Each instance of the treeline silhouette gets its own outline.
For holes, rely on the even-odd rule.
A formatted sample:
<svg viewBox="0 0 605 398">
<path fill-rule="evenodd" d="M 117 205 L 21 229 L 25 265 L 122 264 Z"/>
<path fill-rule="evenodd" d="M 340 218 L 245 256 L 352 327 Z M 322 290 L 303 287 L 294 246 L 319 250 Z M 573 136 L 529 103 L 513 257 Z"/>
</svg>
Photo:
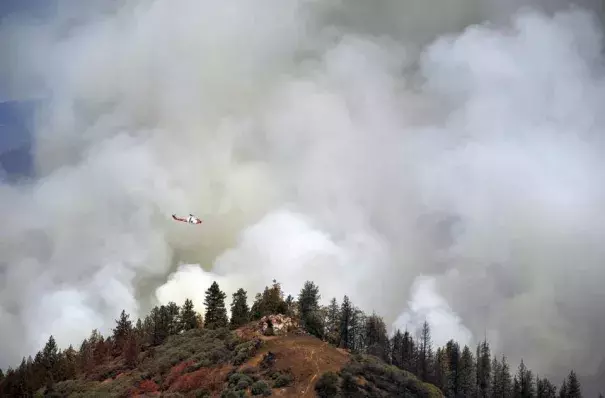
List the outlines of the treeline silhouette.
<svg viewBox="0 0 605 398">
<path fill-rule="evenodd" d="M 96 329 L 75 349 L 71 345 L 66 349 L 60 350 L 52 335 L 44 347 L 33 357 L 24 357 L 17 368 L 9 367 L 5 373 L 0 370 L 0 393 L 4 396 L 34 396 L 37 392 L 52 397 L 55 383 L 74 379 L 95 377 L 101 380 L 115 375 L 103 373 L 104 365 L 110 361 L 122 360 L 124 369 L 135 369 L 140 362 L 143 354 L 163 344 L 169 337 L 196 328 L 217 329 L 222 328 L 235 329 L 270 314 L 281 314 L 297 319 L 306 332 L 335 346 L 357 354 L 372 355 L 391 365 L 416 375 L 421 380 L 435 385 L 448 397 L 478 397 L 511 398 L 523 397 L 574 398 L 582 396 L 580 381 L 572 369 L 558 388 L 548 379 L 533 373 L 522 361 L 515 369 L 511 369 L 506 357 L 492 355 L 488 341 L 482 341 L 473 349 L 466 345 L 462 347 L 452 339 L 441 347 L 435 347 L 431 339 L 431 327 L 426 321 L 416 337 L 408 330 L 397 330 L 389 337 L 383 317 L 375 313 L 367 314 L 352 303 L 346 294 L 340 303 L 333 297 L 327 306 L 320 305 L 320 289 L 313 281 L 306 281 L 296 298 L 291 295 L 285 297 L 280 284 L 274 280 L 272 284 L 256 295 L 251 308 L 247 302 L 247 292 L 242 288 L 233 293 L 230 307 L 232 316 L 228 319 L 225 301 L 227 296 L 214 281 L 205 293 L 205 314 L 196 313 L 192 300 L 187 299 L 181 307 L 174 302 L 154 307 L 143 320 L 131 321 L 130 316 L 123 309 L 110 336 L 104 336 Z"/>
</svg>

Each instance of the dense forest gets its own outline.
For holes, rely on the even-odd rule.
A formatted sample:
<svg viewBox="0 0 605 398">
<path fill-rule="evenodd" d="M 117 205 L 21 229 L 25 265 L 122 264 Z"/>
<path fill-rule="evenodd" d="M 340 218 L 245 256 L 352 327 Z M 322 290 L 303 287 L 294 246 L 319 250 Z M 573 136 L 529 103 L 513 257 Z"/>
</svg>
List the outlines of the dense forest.
<svg viewBox="0 0 605 398">
<path fill-rule="evenodd" d="M 533 372 L 522 362 L 513 368 L 508 362 L 506 356 L 493 355 L 488 341 L 482 341 L 476 347 L 462 346 L 452 339 L 442 347 L 437 347 L 432 343 L 430 326 L 426 321 L 420 331 L 397 330 L 389 337 L 383 318 L 377 313 L 367 314 L 353 304 L 347 295 L 339 303 L 335 297 L 325 306 L 320 305 L 320 288 L 312 281 L 305 282 L 297 297 L 285 296 L 279 283 L 275 282 L 256 295 L 250 308 L 245 289 L 238 289 L 232 296 L 229 319 L 226 304 L 227 296 L 215 281 L 205 293 L 205 311 L 203 315 L 196 312 L 192 301 L 187 299 L 181 307 L 173 302 L 153 308 L 145 318 L 133 321 L 125 311 L 120 314 L 111 335 L 104 336 L 95 329 L 78 347 L 59 348 L 53 336 L 49 338 L 44 348 L 33 357 L 24 358 L 19 365 L 0 372 L 0 393 L 5 396 L 64 396 L 57 389 L 58 384 L 77 379 L 103 380 L 112 376 L 105 364 L 119 358 L 124 369 L 134 369 L 141 365 L 149 355 L 161 356 L 163 344 L 169 339 L 176 342 L 177 336 L 193 336 L 192 330 L 216 331 L 221 330 L 235 330 L 266 315 L 281 314 L 297 320 L 306 333 L 353 354 L 366 355 L 416 376 L 420 380 L 438 387 L 446 397 L 574 397 L 582 397 L 581 386 L 575 371 L 571 370 L 566 378 L 557 384 Z M 346 380 L 333 372 L 322 376 L 317 383 L 316 390 L 318 396 L 335 396 L 346 389 Z M 233 363 L 241 363 L 249 353 L 234 342 L 225 342 L 231 351 L 223 347 L 215 359 L 204 359 L 213 363 L 220 363 L 218 356 L 233 355 L 230 359 Z M 177 354 L 166 351 L 164 355 L 168 358 Z"/>
</svg>

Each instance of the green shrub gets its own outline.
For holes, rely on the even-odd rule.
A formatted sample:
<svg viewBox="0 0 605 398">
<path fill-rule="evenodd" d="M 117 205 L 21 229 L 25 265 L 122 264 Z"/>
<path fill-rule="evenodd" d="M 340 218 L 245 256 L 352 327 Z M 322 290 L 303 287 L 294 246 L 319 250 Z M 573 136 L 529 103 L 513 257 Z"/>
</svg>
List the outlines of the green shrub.
<svg viewBox="0 0 605 398">
<path fill-rule="evenodd" d="M 238 390 L 244 390 L 248 388 L 253 382 L 253 380 L 247 375 L 240 373 L 233 373 L 229 378 L 229 386 L 235 387 Z"/>
<path fill-rule="evenodd" d="M 243 342 L 235 333 L 230 333 L 224 341 L 225 346 L 231 351 L 233 351 L 237 346 Z"/>
<path fill-rule="evenodd" d="M 267 383 L 261 380 L 259 380 L 252 384 L 251 391 L 252 395 L 259 395 L 268 396 L 272 394 L 271 389 L 267 384 Z"/>
<path fill-rule="evenodd" d="M 315 389 L 318 397 L 323 398 L 331 398 L 337 396 L 339 393 L 339 378 L 337 374 L 333 372 L 325 372 L 319 379 L 316 384 Z"/>
<path fill-rule="evenodd" d="M 382 394 L 405 396 L 425 397 L 429 398 L 442 396 L 438 388 L 433 385 L 428 383 L 424 383 L 412 374 L 391 365 L 387 364 L 378 358 L 371 356 L 362 356 L 358 361 L 355 357 L 340 373 L 343 379 L 342 386 L 342 394 L 348 397 L 353 396 L 362 390 L 370 391 L 374 390 Z M 369 383 L 363 387 L 360 387 L 354 377 L 355 375 L 362 377 Z"/>
<path fill-rule="evenodd" d="M 98 382 L 79 380 L 69 380 L 61 382 L 54 384 L 54 390 L 63 396 L 71 396 L 77 394 L 83 393 L 92 389 L 98 384 Z"/>
<path fill-rule="evenodd" d="M 235 349 L 239 347 L 241 352 L 249 352 L 244 350 L 253 348 L 254 344 L 245 345 L 236 335 L 224 328 L 215 330 L 193 329 L 177 335 L 171 336 L 161 345 L 154 347 L 153 355 L 146 355 L 146 360 L 139 366 L 142 370 L 151 374 L 165 375 L 174 366 L 185 361 L 191 361 L 195 364 L 188 368 L 186 372 L 191 372 L 203 367 L 210 367 L 231 362 L 239 354 Z"/>
<path fill-rule="evenodd" d="M 242 364 L 248 360 L 248 359 L 253 357 L 257 350 L 261 345 L 261 340 L 254 340 L 248 341 L 236 345 L 234 350 L 235 354 L 235 358 L 233 360 L 233 364 L 237 366 Z"/>
<path fill-rule="evenodd" d="M 342 381 L 341 386 L 343 395 L 347 397 L 352 396 L 356 393 L 358 389 L 357 387 L 357 383 L 353 375 L 347 371 L 341 371 Z"/>
<path fill-rule="evenodd" d="M 279 388 L 284 387 L 288 385 L 292 382 L 292 375 L 288 372 L 271 370 L 265 375 L 269 377 L 273 380 L 273 387 L 275 388 Z"/>
<path fill-rule="evenodd" d="M 243 364 L 248 358 L 248 356 L 243 353 L 238 353 L 235 357 L 233 361 L 233 364 L 237 366 Z"/>
<path fill-rule="evenodd" d="M 287 386 L 292 382 L 292 378 L 290 375 L 286 374 L 282 374 L 275 380 L 274 385 L 274 387 L 279 388 Z"/>
<path fill-rule="evenodd" d="M 246 395 L 245 391 L 240 390 L 236 390 L 228 389 L 230 390 L 223 391 L 221 395 L 221 398 L 244 398 Z"/>
<path fill-rule="evenodd" d="M 193 391 L 193 395 L 197 398 L 209 398 L 211 397 L 211 393 L 204 389 L 200 389 L 200 390 Z"/>
<path fill-rule="evenodd" d="M 261 345 L 261 341 L 256 339 L 242 343 L 235 346 L 235 357 L 232 363 L 237 366 L 243 364 L 245 361 L 253 356 Z"/>
</svg>

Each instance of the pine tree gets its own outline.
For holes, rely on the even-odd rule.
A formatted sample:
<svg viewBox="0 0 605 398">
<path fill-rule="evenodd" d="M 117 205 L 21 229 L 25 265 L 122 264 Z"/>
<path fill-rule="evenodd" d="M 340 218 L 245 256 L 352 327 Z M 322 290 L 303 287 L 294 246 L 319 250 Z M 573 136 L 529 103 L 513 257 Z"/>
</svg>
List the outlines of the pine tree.
<svg viewBox="0 0 605 398">
<path fill-rule="evenodd" d="M 571 370 L 567 378 L 567 398 L 581 398 L 582 396 L 580 383 L 574 370 Z"/>
<path fill-rule="evenodd" d="M 48 341 L 42 351 L 42 361 L 44 368 L 46 372 L 46 380 L 52 382 L 53 380 L 55 370 L 56 372 L 56 367 L 59 361 L 59 356 L 58 347 L 55 340 L 51 334 Z"/>
<path fill-rule="evenodd" d="M 137 333 L 131 332 L 126 338 L 126 342 L 125 346 L 124 353 L 123 353 L 126 365 L 128 368 L 132 369 L 136 367 L 138 363 L 138 358 L 140 351 L 139 340 L 138 342 Z"/>
<path fill-rule="evenodd" d="M 31 355 L 29 355 L 27 359 L 26 364 L 25 376 L 27 389 L 30 396 L 35 394 L 35 391 L 43 384 L 38 381 L 42 379 L 36 377 L 36 369 Z M 66 366 L 65 371 L 66 369 L 65 375 L 70 377 L 73 373 L 73 378 L 75 378 L 76 372 L 75 374 L 76 369 Z M 70 365 L 67 362 L 66 365 Z M 65 380 L 66 378 L 62 379 Z"/>
<path fill-rule="evenodd" d="M 204 327 L 204 322 L 203 317 L 200 313 L 196 313 L 196 317 L 197 327 L 199 329 Z"/>
<path fill-rule="evenodd" d="M 154 307 L 143 323 L 143 329 L 148 337 L 147 341 L 153 345 L 160 345 L 171 335 L 178 334 L 181 330 L 180 307 L 173 302 L 169 302 L 168 304 Z"/>
<path fill-rule="evenodd" d="M 286 310 L 286 315 L 290 317 L 294 316 L 296 312 L 295 304 L 293 296 L 289 294 L 286 298 L 285 300 Z"/>
<path fill-rule="evenodd" d="M 251 309 L 250 310 L 250 319 L 255 320 L 261 319 L 263 316 L 276 314 L 287 315 L 291 315 L 291 306 L 293 303 L 293 298 L 289 295 L 289 302 L 285 302 L 283 292 L 281 288 L 281 284 L 274 279 L 271 287 L 266 286 L 262 294 L 257 293 Z"/>
<path fill-rule="evenodd" d="M 421 331 L 418 358 L 419 364 L 419 369 L 418 369 L 421 380 L 426 381 L 431 373 L 432 349 L 432 343 L 431 336 L 430 327 L 427 321 L 424 321 Z"/>
<path fill-rule="evenodd" d="M 517 371 L 514 381 L 514 393 L 516 397 L 529 398 L 534 397 L 536 393 L 534 383 L 534 379 L 532 371 L 528 369 L 525 365 L 522 359 Z"/>
<path fill-rule="evenodd" d="M 449 374 L 448 364 L 448 360 L 445 349 L 438 348 L 436 352 L 435 359 L 435 371 L 434 376 L 432 382 L 439 388 L 443 391 L 447 391 Z"/>
<path fill-rule="evenodd" d="M 138 318 L 134 330 L 135 328 L 135 331 L 141 340 L 144 338 L 145 334 L 145 332 L 143 324 L 140 318 Z"/>
<path fill-rule="evenodd" d="M 27 366 L 26 361 L 24 356 L 20 365 L 16 370 L 16 381 L 15 379 L 16 391 L 19 396 L 30 396 L 32 388 L 28 381 L 27 374 Z"/>
<path fill-rule="evenodd" d="M 226 294 L 220 290 L 218 283 L 215 280 L 207 291 L 206 290 L 204 305 L 206 306 L 205 321 L 205 327 L 209 329 L 215 329 L 228 326 L 228 322 L 227 313 L 224 301 L 226 297 Z"/>
<path fill-rule="evenodd" d="M 36 377 L 36 368 L 33 360 L 30 354 L 27 359 L 26 366 L 26 378 L 28 386 L 29 393 L 32 394 L 41 386 L 40 380 L 42 379 Z M 68 378 L 75 378 L 77 369 L 76 370 L 75 363 L 71 365 L 70 360 L 72 358 L 66 357 L 64 379 L 65 380 Z M 75 355 L 75 350 L 72 349 L 69 354 L 71 355 Z"/>
<path fill-rule="evenodd" d="M 198 323 L 196 315 L 197 315 L 194 309 L 194 305 L 191 299 L 186 299 L 180 311 L 179 317 L 180 329 L 185 331 L 198 328 Z"/>
<path fill-rule="evenodd" d="M 311 314 L 319 309 L 319 298 L 320 300 L 319 288 L 311 281 L 306 281 L 304 285 L 299 294 L 298 300 L 298 304 L 300 316 L 303 320 Z"/>
<path fill-rule="evenodd" d="M 154 312 L 157 307 L 153 307 L 150 311 L 147 316 L 144 317 L 142 321 L 142 329 L 141 329 L 143 337 L 142 344 L 149 345 L 153 345 L 154 338 L 153 334 L 155 329 L 154 320 L 152 316 Z"/>
<path fill-rule="evenodd" d="M 568 397 L 568 393 L 567 380 L 564 379 L 560 388 L 559 393 L 559 398 L 566 398 Z"/>
<path fill-rule="evenodd" d="M 265 313 L 263 315 L 279 314 L 284 315 L 287 313 L 287 305 L 284 300 L 284 296 L 281 288 L 281 284 L 274 279 L 271 288 L 266 287 L 263 293 L 263 309 Z"/>
<path fill-rule="evenodd" d="M 14 376 L 14 371 L 10 365 L 7 369 L 6 373 L 3 378 L 2 382 L 0 384 L 0 393 L 4 396 L 19 396 L 17 391 L 13 391 L 13 387 L 12 383 Z"/>
<path fill-rule="evenodd" d="M 243 288 L 239 288 L 232 296 L 230 328 L 235 329 L 249 322 L 250 318 L 250 311 L 248 307 L 247 300 L 247 292 Z"/>
<path fill-rule="evenodd" d="M 100 334 L 99 337 L 93 349 L 93 356 L 94 364 L 98 366 L 104 363 L 108 357 L 109 353 L 109 348 L 106 343 L 105 338 Z"/>
<path fill-rule="evenodd" d="M 509 365 L 506 358 L 503 354 L 501 361 L 501 376 L 504 396 L 507 397 L 512 394 L 512 378 Z"/>
<path fill-rule="evenodd" d="M 459 395 L 460 388 L 460 384 L 459 380 L 460 376 L 460 358 L 461 354 L 460 351 L 459 344 L 453 340 L 449 340 L 446 344 L 446 355 L 448 360 L 448 364 L 449 376 L 446 390 L 448 395 L 455 397 Z"/>
<path fill-rule="evenodd" d="M 492 397 L 497 398 L 507 398 L 512 397 L 513 392 L 512 381 L 510 370 L 506 357 L 503 355 L 500 361 L 494 356 L 491 367 L 492 369 Z"/>
<path fill-rule="evenodd" d="M 300 319 L 301 319 L 303 326 L 310 334 L 323 339 L 324 331 L 324 327 L 323 320 L 320 313 L 319 299 L 321 298 L 318 287 L 311 281 L 306 281 L 299 294 L 298 303 Z"/>
<path fill-rule="evenodd" d="M 354 344 L 353 336 L 351 332 L 353 315 L 354 310 L 352 305 L 347 295 L 345 295 L 342 302 L 340 310 L 340 321 L 339 334 L 340 340 L 338 345 L 342 348 L 347 349 L 353 349 Z"/>
<path fill-rule="evenodd" d="M 115 320 L 116 326 L 113 330 L 113 337 L 117 347 L 121 350 L 125 342 L 127 336 L 132 332 L 133 328 L 131 320 L 129 319 L 130 315 L 125 312 L 123 309 L 118 320 Z"/>
<path fill-rule="evenodd" d="M 503 390 L 501 380 L 501 365 L 498 359 L 494 356 L 492 360 L 491 367 L 492 372 L 491 373 L 491 378 L 490 382 L 492 390 L 491 391 L 491 397 L 496 398 L 504 398 Z"/>
<path fill-rule="evenodd" d="M 428 382 L 434 377 L 435 371 L 434 369 L 435 365 L 435 355 L 432 344 L 430 345 L 428 349 L 426 362 L 427 366 L 426 376 L 426 381 Z"/>
<path fill-rule="evenodd" d="M 327 306 L 326 326 L 326 330 L 328 342 L 334 345 L 338 345 L 340 338 L 340 309 L 337 302 L 336 298 L 332 298 L 328 307 Z"/>
<path fill-rule="evenodd" d="M 46 370 L 43 361 L 42 352 L 38 351 L 34 357 L 32 365 L 33 374 L 32 375 L 32 384 L 38 387 L 38 388 L 44 385 L 46 381 Z"/>
<path fill-rule="evenodd" d="M 253 320 L 260 320 L 263 316 L 264 311 L 263 309 L 263 305 L 262 294 L 258 293 L 257 293 L 254 300 L 253 304 L 250 310 L 250 318 Z"/>
<path fill-rule="evenodd" d="M 477 345 L 477 351 L 476 355 L 477 359 L 476 371 L 477 389 L 477 395 L 481 398 L 486 398 L 491 394 L 491 355 L 489 345 L 486 340 Z"/>
<path fill-rule="evenodd" d="M 540 378 L 538 374 L 536 376 L 536 397 L 539 398 L 543 397 L 544 395 L 544 388 L 542 379 Z"/>
<path fill-rule="evenodd" d="M 77 353 L 71 344 L 63 353 L 62 362 L 62 376 L 61 380 L 75 379 L 77 375 L 78 371 L 77 362 Z M 30 356 L 27 362 L 33 365 L 33 361 Z"/>
<path fill-rule="evenodd" d="M 537 398 L 556 398 L 557 396 L 556 391 L 556 387 L 546 378 L 540 378 L 538 375 L 536 378 L 536 394 Z"/>
<path fill-rule="evenodd" d="M 462 351 L 459 364 L 459 393 L 466 397 L 471 397 L 476 395 L 476 371 L 475 360 L 469 347 L 465 345 Z"/>
<path fill-rule="evenodd" d="M 84 339 L 80 346 L 78 353 L 78 366 L 83 374 L 89 373 L 92 369 L 93 363 L 92 346 L 87 339 Z"/>
<path fill-rule="evenodd" d="M 405 370 L 411 373 L 416 373 L 417 367 L 418 367 L 417 362 L 418 361 L 416 345 L 411 335 L 407 329 L 406 329 L 403 335 L 402 352 L 402 361 L 404 369 Z"/>
<path fill-rule="evenodd" d="M 385 324 L 383 319 L 374 313 L 366 319 L 365 328 L 365 341 L 367 352 L 368 354 L 376 356 L 386 362 L 389 362 L 389 348 L 388 337 Z"/>
<path fill-rule="evenodd" d="M 391 363 L 398 368 L 403 369 L 403 335 L 400 329 L 396 329 L 396 330 L 391 340 Z"/>
<path fill-rule="evenodd" d="M 355 307 L 353 311 L 353 315 L 351 319 L 351 327 L 350 331 L 353 341 L 352 350 L 357 353 L 361 353 L 365 351 L 366 347 L 365 340 L 365 327 L 364 327 L 367 317 L 365 313 L 359 308 Z"/>
<path fill-rule="evenodd" d="M 150 343 L 155 346 L 163 343 L 167 339 L 170 334 L 170 321 L 168 311 L 166 306 L 162 305 L 161 307 L 156 306 L 152 309 L 145 321 L 148 331 L 150 339 Z"/>
<path fill-rule="evenodd" d="M 139 344 L 155 346 L 162 344 L 170 335 L 174 335 L 179 333 L 183 330 L 182 317 L 182 309 L 173 302 L 169 302 L 168 305 L 155 306 L 144 319 L 142 323 L 137 321 L 136 332 L 139 337 Z"/>
</svg>

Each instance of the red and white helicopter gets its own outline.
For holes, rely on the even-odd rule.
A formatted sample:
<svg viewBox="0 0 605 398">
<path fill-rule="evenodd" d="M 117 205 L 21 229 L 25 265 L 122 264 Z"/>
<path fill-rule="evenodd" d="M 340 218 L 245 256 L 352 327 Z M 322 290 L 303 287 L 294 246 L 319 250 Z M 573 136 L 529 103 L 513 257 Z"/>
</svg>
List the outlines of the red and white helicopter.
<svg viewBox="0 0 605 398">
<path fill-rule="evenodd" d="M 177 221 L 184 222 L 191 224 L 201 224 L 202 222 L 202 220 L 191 214 L 190 213 L 188 217 L 178 217 L 174 214 L 173 213 L 172 218 Z"/>
</svg>

